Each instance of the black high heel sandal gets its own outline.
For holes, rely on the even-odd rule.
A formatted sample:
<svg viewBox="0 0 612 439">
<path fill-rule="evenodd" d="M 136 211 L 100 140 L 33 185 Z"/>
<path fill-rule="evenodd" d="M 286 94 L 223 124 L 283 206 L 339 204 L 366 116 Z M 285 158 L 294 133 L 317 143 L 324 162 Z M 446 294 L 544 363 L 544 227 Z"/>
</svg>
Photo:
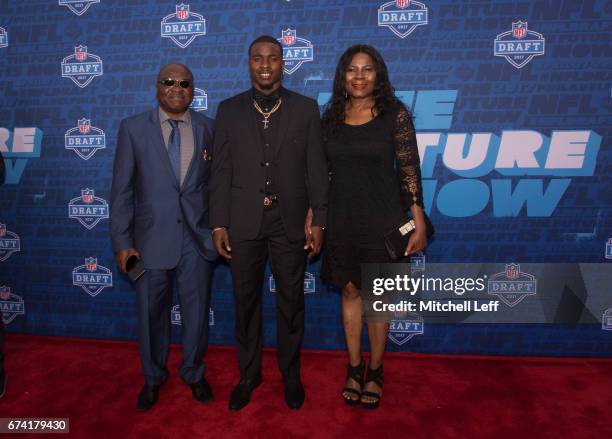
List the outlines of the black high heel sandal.
<svg viewBox="0 0 612 439">
<path fill-rule="evenodd" d="M 346 381 L 350 378 L 357 382 L 360 386 L 360 390 L 355 389 L 350 387 L 343 387 L 343 393 L 345 392 L 357 396 L 357 398 L 353 399 L 342 394 L 345 403 L 351 406 L 356 406 L 361 403 L 360 399 L 362 394 L 361 391 L 359 391 L 363 388 L 363 384 L 365 368 L 365 363 L 362 358 L 360 364 L 357 366 L 352 366 L 349 361 L 347 372 Z"/>
<path fill-rule="evenodd" d="M 383 365 L 381 364 L 378 369 L 372 369 L 368 366 L 367 375 L 363 387 L 368 383 L 373 382 L 379 386 L 382 391 L 384 381 L 383 378 Z M 362 407 L 365 409 L 375 409 L 379 407 L 381 398 L 381 394 L 376 393 L 368 391 L 363 391 L 360 395 L 372 398 L 376 398 L 376 400 L 371 402 L 362 402 Z"/>
</svg>

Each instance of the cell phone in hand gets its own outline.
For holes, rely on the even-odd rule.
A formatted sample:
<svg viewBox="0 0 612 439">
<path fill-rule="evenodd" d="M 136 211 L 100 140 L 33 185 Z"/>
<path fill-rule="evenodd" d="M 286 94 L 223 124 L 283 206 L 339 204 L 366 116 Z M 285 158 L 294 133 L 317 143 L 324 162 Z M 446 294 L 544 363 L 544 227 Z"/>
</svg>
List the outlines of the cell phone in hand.
<svg viewBox="0 0 612 439">
<path fill-rule="evenodd" d="M 129 277 L 134 283 L 136 281 L 145 274 L 146 270 L 143 265 L 142 261 L 137 255 L 133 255 L 128 258 L 126 265 L 126 270 Z"/>
</svg>

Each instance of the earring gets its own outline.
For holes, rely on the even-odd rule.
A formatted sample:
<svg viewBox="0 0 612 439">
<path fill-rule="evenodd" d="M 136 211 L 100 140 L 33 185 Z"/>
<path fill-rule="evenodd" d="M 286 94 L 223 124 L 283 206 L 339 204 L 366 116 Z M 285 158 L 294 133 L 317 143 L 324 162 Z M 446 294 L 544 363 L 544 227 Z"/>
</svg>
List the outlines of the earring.
<svg viewBox="0 0 612 439">
<path fill-rule="evenodd" d="M 345 89 L 344 93 L 344 97 L 346 101 L 348 98 L 348 94 Z"/>
</svg>

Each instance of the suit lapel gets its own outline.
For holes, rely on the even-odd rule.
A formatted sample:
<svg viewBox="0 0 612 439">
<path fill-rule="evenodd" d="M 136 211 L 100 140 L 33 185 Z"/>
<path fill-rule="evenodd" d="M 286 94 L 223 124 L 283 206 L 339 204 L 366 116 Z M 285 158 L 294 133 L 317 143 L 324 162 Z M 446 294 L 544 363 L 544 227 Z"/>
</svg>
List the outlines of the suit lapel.
<svg viewBox="0 0 612 439">
<path fill-rule="evenodd" d="M 203 151 L 204 143 L 205 129 L 203 125 L 198 122 L 194 116 L 194 113 L 190 110 L 191 121 L 194 139 L 194 150 L 192 158 L 182 186 L 185 187 L 187 184 L 197 165 L 202 158 L 201 156 Z"/>
<path fill-rule="evenodd" d="M 239 120 L 244 120 L 246 123 L 246 127 L 249 133 L 249 138 L 254 139 L 259 151 L 263 152 L 263 140 L 258 126 L 259 120 L 258 115 L 255 115 L 253 110 L 252 93 L 252 89 L 244 93 L 240 107 L 242 113 Z"/>
<path fill-rule="evenodd" d="M 289 126 L 291 118 L 292 106 L 293 103 L 289 93 L 285 88 L 282 94 L 282 99 L 280 119 L 275 141 L 274 143 L 275 151 L 275 155 L 277 155 L 281 147 L 285 142 L 285 140 Z"/>
<path fill-rule="evenodd" d="M 153 145 L 159 156 L 161 165 L 166 171 L 174 186 L 178 189 L 178 183 L 174 174 L 165 144 L 159 118 L 158 108 L 157 108 L 151 112 L 149 120 L 150 126 L 147 132 L 149 139 L 149 144 Z"/>
</svg>

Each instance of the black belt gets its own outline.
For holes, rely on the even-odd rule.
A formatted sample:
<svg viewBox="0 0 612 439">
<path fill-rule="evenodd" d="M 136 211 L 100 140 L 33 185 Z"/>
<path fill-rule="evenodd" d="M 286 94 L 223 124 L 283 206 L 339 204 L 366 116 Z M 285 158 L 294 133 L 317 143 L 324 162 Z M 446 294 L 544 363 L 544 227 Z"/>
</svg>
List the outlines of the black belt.
<svg viewBox="0 0 612 439">
<path fill-rule="evenodd" d="M 263 200 L 264 207 L 265 206 L 267 207 L 271 206 L 279 201 L 279 199 L 278 195 L 266 195 Z"/>
</svg>

